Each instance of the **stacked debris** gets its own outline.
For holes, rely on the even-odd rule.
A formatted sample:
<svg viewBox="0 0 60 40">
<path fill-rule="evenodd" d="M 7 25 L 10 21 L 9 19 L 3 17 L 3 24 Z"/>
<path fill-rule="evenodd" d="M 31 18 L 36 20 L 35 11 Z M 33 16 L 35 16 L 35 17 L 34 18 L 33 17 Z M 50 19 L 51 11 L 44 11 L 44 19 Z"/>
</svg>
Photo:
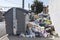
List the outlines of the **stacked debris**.
<svg viewBox="0 0 60 40">
<path fill-rule="evenodd" d="M 52 24 L 49 14 L 41 13 L 37 15 L 32 14 L 34 15 L 31 16 L 31 18 L 30 22 L 27 23 L 26 31 L 26 35 L 23 37 L 27 36 L 25 37 L 32 37 L 30 38 L 35 37 L 33 38 L 38 37 L 48 37 L 56 35 L 54 27 Z"/>
</svg>

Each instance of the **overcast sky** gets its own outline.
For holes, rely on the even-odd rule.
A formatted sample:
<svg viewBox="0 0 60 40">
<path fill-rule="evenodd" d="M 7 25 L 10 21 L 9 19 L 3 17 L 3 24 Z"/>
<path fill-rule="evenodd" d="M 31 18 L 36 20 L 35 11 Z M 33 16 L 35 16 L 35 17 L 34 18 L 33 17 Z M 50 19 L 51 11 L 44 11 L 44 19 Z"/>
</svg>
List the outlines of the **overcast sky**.
<svg viewBox="0 0 60 40">
<path fill-rule="evenodd" d="M 0 6 L 7 7 L 18 7 L 22 8 L 22 0 L 0 0 Z M 25 0 L 25 9 L 28 9 L 28 3 L 30 3 L 30 6 L 32 4 L 34 0 Z M 43 5 L 48 5 L 48 0 L 38 0 L 41 1 L 45 4 Z"/>
</svg>

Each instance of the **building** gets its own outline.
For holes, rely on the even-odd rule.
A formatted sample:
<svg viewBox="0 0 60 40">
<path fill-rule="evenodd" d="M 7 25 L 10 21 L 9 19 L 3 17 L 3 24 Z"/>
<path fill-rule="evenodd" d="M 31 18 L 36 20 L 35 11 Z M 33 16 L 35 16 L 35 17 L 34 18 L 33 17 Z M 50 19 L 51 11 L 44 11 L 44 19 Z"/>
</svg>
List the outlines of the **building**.
<svg viewBox="0 0 60 40">
<path fill-rule="evenodd" d="M 43 13 L 48 13 L 49 11 L 48 6 L 44 6 L 43 9 Z"/>
<path fill-rule="evenodd" d="M 26 25 L 27 19 L 29 19 L 27 16 L 28 15 L 28 11 L 21 8 L 12 8 L 8 10 L 5 14 L 6 27 L 6 30 L 7 34 L 13 35 L 14 34 L 18 34 L 27 32 L 26 31 Z M 28 21 L 29 21 L 30 20 L 28 20 Z"/>
<path fill-rule="evenodd" d="M 52 22 L 52 23 L 54 26 L 55 30 L 58 34 L 60 37 L 60 4 L 59 6 L 60 0 L 56 0 L 52 1 L 54 0 L 49 0 L 49 12 Z"/>
</svg>

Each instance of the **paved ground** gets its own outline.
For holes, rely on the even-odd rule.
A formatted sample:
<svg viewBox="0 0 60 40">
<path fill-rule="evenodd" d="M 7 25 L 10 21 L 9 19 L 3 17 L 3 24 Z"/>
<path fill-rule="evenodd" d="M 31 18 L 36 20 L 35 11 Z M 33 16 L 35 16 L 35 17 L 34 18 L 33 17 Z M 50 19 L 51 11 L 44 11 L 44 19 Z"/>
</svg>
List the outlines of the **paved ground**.
<svg viewBox="0 0 60 40">
<path fill-rule="evenodd" d="M 17 36 L 9 36 L 9 38 L 8 36 L 9 40 L 50 40 L 52 39 L 42 38 L 21 38 Z"/>
<path fill-rule="evenodd" d="M 60 38 L 51 39 L 45 38 L 21 38 L 17 36 L 7 36 L 9 37 L 5 37 L 5 38 L 1 40 L 60 40 Z"/>
<path fill-rule="evenodd" d="M 0 23 L 0 37 L 6 34 L 5 22 L 5 21 L 1 22 Z"/>
<path fill-rule="evenodd" d="M 45 38 L 20 38 L 17 36 L 9 36 L 9 37 L 5 39 L 10 40 L 60 40 L 60 38 L 51 39 Z"/>
<path fill-rule="evenodd" d="M 6 37 L 0 40 L 47 40 L 49 39 L 43 38 L 20 38 L 17 36 L 10 36 Z M 6 34 L 5 22 L 5 21 L 1 22 L 0 23 L 0 38 L 4 35 Z"/>
<path fill-rule="evenodd" d="M 0 40 L 51 40 L 53 39 L 43 38 L 21 38 L 17 36 L 9 36 L 7 37 L 6 37 L 3 39 Z M 5 22 L 5 21 L 1 22 L 0 23 L 0 37 L 1 37 L 6 34 Z M 56 38 L 53 40 L 60 40 L 60 38 Z"/>
</svg>

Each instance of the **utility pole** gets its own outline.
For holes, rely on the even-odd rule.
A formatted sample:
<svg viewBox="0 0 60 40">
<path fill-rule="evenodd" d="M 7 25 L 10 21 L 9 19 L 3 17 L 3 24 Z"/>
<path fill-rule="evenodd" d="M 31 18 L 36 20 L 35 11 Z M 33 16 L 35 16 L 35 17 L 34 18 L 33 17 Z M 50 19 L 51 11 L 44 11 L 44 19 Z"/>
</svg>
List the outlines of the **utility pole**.
<svg viewBox="0 0 60 40">
<path fill-rule="evenodd" d="M 22 0 L 22 7 L 24 10 L 24 0 Z"/>
<path fill-rule="evenodd" d="M 30 11 L 30 3 L 28 3 L 28 7 Z"/>
</svg>

